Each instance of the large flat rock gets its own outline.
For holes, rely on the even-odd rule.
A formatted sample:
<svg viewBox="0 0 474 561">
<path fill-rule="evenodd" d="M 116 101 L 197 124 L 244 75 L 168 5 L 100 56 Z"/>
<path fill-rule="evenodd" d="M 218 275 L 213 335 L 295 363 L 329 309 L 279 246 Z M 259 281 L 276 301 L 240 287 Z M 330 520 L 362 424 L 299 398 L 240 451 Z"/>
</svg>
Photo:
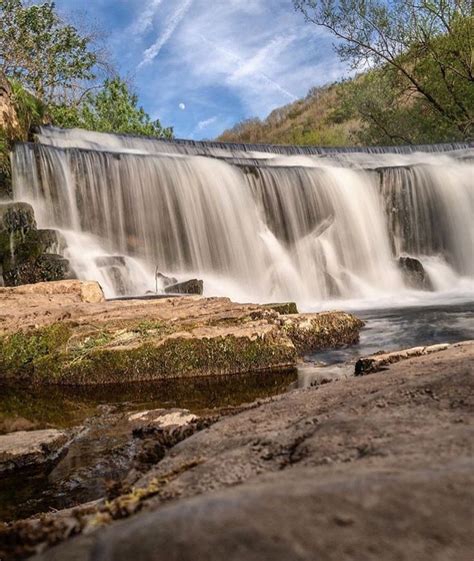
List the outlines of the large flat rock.
<svg viewBox="0 0 474 561">
<path fill-rule="evenodd" d="M 220 375 L 269 370 L 282 370 L 294 367 L 302 350 L 335 347 L 356 342 L 363 322 L 351 315 L 341 312 L 326 312 L 321 314 L 283 315 L 265 306 L 232 303 L 228 298 L 207 298 L 196 296 L 142 300 L 104 301 L 99 285 L 77 281 L 62 281 L 24 286 L 14 289 L 0 288 L 0 379 L 23 379 L 37 383 L 86 384 L 128 382 L 180 377 Z"/>
</svg>

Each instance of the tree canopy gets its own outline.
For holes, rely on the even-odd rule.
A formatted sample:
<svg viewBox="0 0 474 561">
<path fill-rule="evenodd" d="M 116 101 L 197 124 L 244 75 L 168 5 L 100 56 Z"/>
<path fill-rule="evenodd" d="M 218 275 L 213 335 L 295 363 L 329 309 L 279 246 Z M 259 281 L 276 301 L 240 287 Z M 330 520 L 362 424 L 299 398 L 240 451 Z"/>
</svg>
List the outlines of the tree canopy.
<svg viewBox="0 0 474 561">
<path fill-rule="evenodd" d="M 98 61 L 98 55 L 93 46 L 91 37 L 80 33 L 75 27 L 63 21 L 57 13 L 54 2 L 48 2 L 38 5 L 28 5 L 19 0 L 0 0 L 0 69 L 7 76 L 18 80 L 40 100 L 48 103 L 56 99 L 59 93 L 73 87 L 80 81 L 92 80 L 95 76 L 94 69 Z"/>
<path fill-rule="evenodd" d="M 168 138 L 173 138 L 173 128 L 163 128 L 159 120 L 152 120 L 148 114 L 138 104 L 138 97 L 131 92 L 126 82 L 117 76 L 113 78 L 106 79 L 103 86 L 99 91 L 87 93 L 79 106 L 75 107 L 60 105 L 51 107 L 51 112 L 55 123 L 60 126 L 67 127 L 78 127 L 101 132 L 125 133 Z"/>
<path fill-rule="evenodd" d="M 66 127 L 77 127 L 106 132 L 128 133 L 161 137 L 173 137 L 172 128 L 163 128 L 159 120 L 153 120 L 138 104 L 138 97 L 119 76 L 110 76 L 110 66 L 97 42 L 94 33 L 81 31 L 63 19 L 58 13 L 54 2 L 48 1 L 38 4 L 32 4 L 22 0 L 0 0 L 0 71 L 8 77 L 14 86 L 14 98 L 18 103 L 18 108 L 25 113 L 24 124 L 37 124 L 49 117 L 53 124 Z M 28 114 L 28 108 L 32 107 L 30 94 L 43 105 L 40 111 L 35 104 L 35 111 Z M 98 83 L 98 75 L 106 66 L 109 70 L 109 75 L 102 83 Z"/>
</svg>

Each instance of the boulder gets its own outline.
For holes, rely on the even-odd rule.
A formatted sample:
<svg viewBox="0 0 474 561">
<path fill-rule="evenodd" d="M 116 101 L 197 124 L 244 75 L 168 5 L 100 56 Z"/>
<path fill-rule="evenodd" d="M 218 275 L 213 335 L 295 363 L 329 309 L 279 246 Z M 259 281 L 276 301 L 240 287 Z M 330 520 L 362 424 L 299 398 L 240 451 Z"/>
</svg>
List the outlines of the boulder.
<svg viewBox="0 0 474 561">
<path fill-rule="evenodd" d="M 44 429 L 46 430 L 26 431 L 19 431 L 0 436 L 0 475 L 9 472 L 19 469 L 36 466 L 40 466 L 53 461 L 58 458 L 60 454 L 65 448 L 68 442 L 68 436 L 66 432 L 53 429 Z"/>
<path fill-rule="evenodd" d="M 40 297 L 47 297 L 48 302 L 53 298 L 58 300 L 65 301 L 88 303 L 100 303 L 106 301 L 103 292 L 99 284 L 95 281 L 66 280 L 62 281 L 37 283 L 13 288 L 0 289 L 0 299 L 3 294 L 6 300 L 19 300 L 23 301 L 26 307 L 35 305 L 34 302 L 41 303 L 46 301 Z M 28 301 L 26 302 L 24 297 L 28 297 Z"/>
<path fill-rule="evenodd" d="M 0 271 L 3 285 L 14 286 L 39 282 L 61 280 L 74 277 L 74 273 L 70 268 L 69 263 L 61 254 L 67 245 L 64 238 L 58 231 L 49 229 L 37 230 L 33 209 L 28 203 L 0 203 Z"/>
<path fill-rule="evenodd" d="M 422 264 L 419 260 L 411 257 L 406 256 L 398 258 L 398 264 L 404 278 L 406 284 L 411 287 L 417 289 L 431 291 L 433 288 L 431 281 Z"/>
<path fill-rule="evenodd" d="M 164 288 L 165 293 L 172 294 L 182 294 L 203 295 L 203 281 L 196 279 L 192 279 L 190 280 L 170 285 Z"/>
</svg>

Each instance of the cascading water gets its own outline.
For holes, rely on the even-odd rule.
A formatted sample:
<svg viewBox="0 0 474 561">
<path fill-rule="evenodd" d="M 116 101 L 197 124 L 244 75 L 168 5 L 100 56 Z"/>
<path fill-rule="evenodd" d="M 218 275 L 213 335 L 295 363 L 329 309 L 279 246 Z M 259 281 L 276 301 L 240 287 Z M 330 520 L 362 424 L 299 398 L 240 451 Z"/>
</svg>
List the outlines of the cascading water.
<svg viewBox="0 0 474 561">
<path fill-rule="evenodd" d="M 407 287 L 395 258 L 407 254 L 422 260 L 434 286 L 438 290 L 473 290 L 474 281 L 473 231 L 474 199 L 472 147 L 466 144 L 411 148 L 374 148 L 369 151 L 242 145 L 184 141 L 174 142 L 133 137 L 46 128 L 41 130 L 35 144 L 17 144 L 12 157 L 15 198 L 33 203 L 40 226 L 60 228 L 64 232 L 72 265 L 79 277 L 96 279 L 103 284 L 108 296 L 117 295 L 117 285 L 110 276 L 110 270 L 122 267 L 121 293 L 140 294 L 155 290 L 154 268 L 182 279 L 197 276 L 204 279 L 206 293 L 246 301 L 295 300 L 304 308 L 322 307 L 334 299 L 378 301 L 403 298 L 418 300 L 421 294 Z"/>
</svg>

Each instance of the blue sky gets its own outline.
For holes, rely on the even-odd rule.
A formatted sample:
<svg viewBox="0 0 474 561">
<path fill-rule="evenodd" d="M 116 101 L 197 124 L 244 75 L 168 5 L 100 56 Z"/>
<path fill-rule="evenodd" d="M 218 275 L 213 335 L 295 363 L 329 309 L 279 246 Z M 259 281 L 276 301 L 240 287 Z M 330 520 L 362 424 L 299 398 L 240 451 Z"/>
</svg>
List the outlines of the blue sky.
<svg viewBox="0 0 474 561">
<path fill-rule="evenodd" d="M 332 49 L 333 39 L 325 31 L 305 22 L 301 14 L 295 12 L 291 0 L 56 0 L 57 9 L 74 20 L 82 11 L 90 23 L 107 33 L 106 42 L 116 68 L 121 75 L 130 79 L 146 111 L 154 118 L 159 118 L 164 125 L 173 125 L 176 137 L 197 139 L 212 138 L 242 119 L 257 116 L 263 118 L 273 109 L 305 95 L 311 86 L 328 83 L 348 74 Z"/>
</svg>

